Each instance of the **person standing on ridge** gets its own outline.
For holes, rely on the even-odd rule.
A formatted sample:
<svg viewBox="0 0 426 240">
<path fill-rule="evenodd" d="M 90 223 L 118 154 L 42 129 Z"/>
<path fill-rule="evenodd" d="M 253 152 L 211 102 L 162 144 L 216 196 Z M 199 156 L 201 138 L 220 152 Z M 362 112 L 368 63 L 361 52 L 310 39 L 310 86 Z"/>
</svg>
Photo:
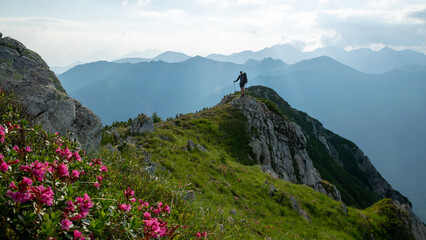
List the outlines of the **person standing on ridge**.
<svg viewBox="0 0 426 240">
<path fill-rule="evenodd" d="M 237 82 L 239 79 L 240 83 L 241 93 L 241 97 L 244 97 L 244 87 L 247 82 L 248 82 L 246 73 L 244 72 L 240 71 L 240 75 L 238 77 L 234 82 Z"/>
</svg>

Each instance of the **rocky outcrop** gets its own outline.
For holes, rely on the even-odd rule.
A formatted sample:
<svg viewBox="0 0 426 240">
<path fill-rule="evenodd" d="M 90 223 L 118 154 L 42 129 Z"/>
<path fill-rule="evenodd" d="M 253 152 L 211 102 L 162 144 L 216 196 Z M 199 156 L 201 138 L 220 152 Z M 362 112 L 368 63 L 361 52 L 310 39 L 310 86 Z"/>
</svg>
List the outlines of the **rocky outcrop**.
<svg viewBox="0 0 426 240">
<path fill-rule="evenodd" d="M 133 120 L 130 128 L 130 132 L 133 134 L 140 133 L 148 133 L 154 131 L 154 127 L 153 120 L 144 114 L 140 114 L 134 119 Z"/>
<path fill-rule="evenodd" d="M 26 108 L 27 114 L 32 122 L 39 124 L 46 130 L 51 133 L 58 132 L 59 134 L 73 138 L 80 143 L 83 148 L 89 151 L 95 149 L 99 146 L 101 139 L 102 124 L 99 118 L 92 111 L 85 107 L 78 101 L 68 96 L 54 73 L 50 71 L 48 66 L 38 54 L 26 48 L 23 44 L 18 41 L 8 37 L 0 38 L 0 88 L 5 91 L 13 93 L 18 101 Z"/>
<path fill-rule="evenodd" d="M 309 186 L 318 191 L 333 197 L 337 200 L 341 201 L 340 192 L 335 188 L 331 188 L 331 192 L 327 192 L 327 189 L 323 186 L 319 172 L 314 168 L 313 163 L 306 150 L 306 138 L 298 125 L 289 121 L 282 116 L 272 111 L 263 103 L 250 96 L 243 98 L 236 98 L 229 96 L 223 99 L 221 104 L 227 103 L 241 110 L 247 118 L 248 129 L 251 130 L 251 139 L 250 146 L 252 147 L 255 157 L 254 161 L 261 165 L 263 170 L 278 178 L 294 183 L 304 184 Z"/>
<path fill-rule="evenodd" d="M 403 205 L 399 205 L 398 204 L 399 208 L 403 209 L 408 217 L 409 218 L 402 218 L 402 220 L 409 230 L 409 232 L 416 238 L 414 239 L 422 240 L 426 240 L 426 226 L 412 210 L 411 207 L 405 204 L 401 204 Z"/>
<path fill-rule="evenodd" d="M 393 188 L 380 174 L 373 165 L 368 157 L 354 144 L 350 142 L 343 142 L 338 144 L 332 141 L 338 136 L 326 129 L 325 129 L 320 122 L 307 116 L 306 117 L 307 122 L 311 123 L 314 130 L 314 134 L 326 148 L 329 154 L 340 167 L 345 168 L 345 162 L 343 158 L 339 153 L 338 148 L 343 149 L 348 152 L 350 152 L 354 159 L 354 161 L 364 176 L 367 176 L 364 178 L 365 185 L 377 195 L 381 199 L 386 198 L 390 198 L 401 204 L 406 204 L 412 207 L 411 203 L 408 199 Z"/>
<path fill-rule="evenodd" d="M 397 191 L 393 189 L 391 185 L 385 180 L 375 168 L 367 156 L 353 143 L 337 135 L 323 127 L 323 125 L 317 120 L 305 113 L 294 109 L 273 90 L 262 86 L 255 86 L 248 89 L 253 94 L 269 100 L 280 106 L 279 108 L 286 112 L 295 121 L 303 127 L 303 131 L 308 138 L 315 138 L 322 143 L 328 154 L 342 169 L 348 172 L 354 177 L 358 179 L 363 186 L 374 193 L 378 199 L 390 198 L 402 204 L 406 204 L 411 206 L 411 202 L 404 196 Z"/>
</svg>

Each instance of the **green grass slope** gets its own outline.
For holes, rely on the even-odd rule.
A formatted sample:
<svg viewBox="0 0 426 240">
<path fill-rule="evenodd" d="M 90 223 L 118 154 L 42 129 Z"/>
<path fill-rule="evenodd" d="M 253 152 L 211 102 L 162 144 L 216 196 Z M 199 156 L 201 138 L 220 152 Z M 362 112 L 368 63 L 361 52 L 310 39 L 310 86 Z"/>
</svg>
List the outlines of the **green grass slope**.
<svg viewBox="0 0 426 240">
<path fill-rule="evenodd" d="M 167 121 L 157 121 L 154 132 L 135 135 L 130 134 L 131 121 L 118 123 L 105 127 L 103 135 L 102 159 L 118 159 L 122 154 L 133 155 L 132 165 L 116 165 L 126 171 L 143 166 L 157 165 L 155 175 L 160 178 L 176 184 L 178 190 L 190 195 L 195 192 L 195 199 L 186 198 L 194 211 L 193 226 L 208 231 L 208 239 L 369 239 L 372 235 L 376 239 L 394 239 L 391 233 L 395 225 L 403 226 L 402 220 L 388 215 L 387 209 L 395 206 L 391 200 L 383 201 L 369 209 L 363 210 L 350 207 L 346 213 L 342 204 L 305 186 L 294 184 L 275 178 L 264 172 L 250 160 L 251 148 L 247 145 L 251 134 L 256 134 L 256 129 L 247 129 L 245 116 L 231 105 L 223 104 L 195 113 L 181 115 Z M 408 230 L 402 227 L 397 230 L 409 237 Z M 389 227 L 382 230 L 385 225 Z"/>
</svg>

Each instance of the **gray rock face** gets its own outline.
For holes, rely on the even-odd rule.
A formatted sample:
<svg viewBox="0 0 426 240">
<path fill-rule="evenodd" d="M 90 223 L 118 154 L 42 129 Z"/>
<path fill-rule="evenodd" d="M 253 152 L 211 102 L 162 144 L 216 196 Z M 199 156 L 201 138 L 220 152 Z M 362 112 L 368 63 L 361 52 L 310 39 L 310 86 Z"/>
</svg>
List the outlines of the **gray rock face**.
<svg viewBox="0 0 426 240">
<path fill-rule="evenodd" d="M 153 120 L 144 114 L 139 114 L 132 122 L 130 130 L 132 134 L 139 133 L 148 133 L 154 131 L 154 127 Z"/>
<path fill-rule="evenodd" d="M 360 170 L 367 176 L 368 186 L 379 198 L 390 198 L 402 204 L 407 204 L 411 206 L 411 202 L 392 187 L 380 174 L 373 165 L 368 157 L 364 154 L 362 150 L 355 145 L 346 145 L 342 147 L 349 151 L 350 151 L 355 158 L 355 162 L 357 163 Z M 343 157 L 337 152 L 336 148 L 330 140 L 334 137 L 332 133 L 324 128 L 321 123 L 314 119 L 307 117 L 308 122 L 312 124 L 316 136 L 323 144 L 336 163 L 343 168 L 344 164 Z"/>
<path fill-rule="evenodd" d="M 75 136 L 75 138 L 85 150 L 90 151 L 95 149 L 99 146 L 101 139 L 102 124 L 99 117 L 76 100 L 68 96 L 56 76 L 38 54 L 28 49 L 20 42 L 8 37 L 0 38 L 0 88 L 7 92 L 12 92 L 20 103 L 26 108 L 30 120 L 36 124 L 40 124 L 45 130 L 52 133 L 57 132 L 62 135 L 69 136 Z"/>
<path fill-rule="evenodd" d="M 308 222 L 310 223 L 311 221 L 311 219 L 309 215 L 304 209 L 299 206 L 298 202 L 294 197 L 293 195 L 290 195 L 290 202 L 293 208 L 294 209 Z"/>
<path fill-rule="evenodd" d="M 248 129 L 252 129 L 251 140 L 250 146 L 251 146 L 255 155 L 255 160 L 258 164 L 262 165 L 262 169 L 274 176 L 293 183 L 305 184 L 320 192 L 328 195 L 341 202 L 340 192 L 335 188 L 331 188 L 332 193 L 322 186 L 321 177 L 318 171 L 314 168 L 313 163 L 306 150 L 306 139 L 300 127 L 296 124 L 269 110 L 267 106 L 254 98 L 248 96 L 244 98 L 224 99 L 222 103 L 228 102 L 232 105 L 241 110 L 247 118 Z"/>
<path fill-rule="evenodd" d="M 408 226 L 408 229 L 410 229 L 410 233 L 418 240 L 426 240 L 426 227 L 424 223 L 418 218 L 416 214 L 412 211 L 411 207 L 405 204 L 399 205 L 399 207 L 403 209 L 407 214 L 408 215 L 408 219 L 403 219 L 404 224 Z"/>
</svg>

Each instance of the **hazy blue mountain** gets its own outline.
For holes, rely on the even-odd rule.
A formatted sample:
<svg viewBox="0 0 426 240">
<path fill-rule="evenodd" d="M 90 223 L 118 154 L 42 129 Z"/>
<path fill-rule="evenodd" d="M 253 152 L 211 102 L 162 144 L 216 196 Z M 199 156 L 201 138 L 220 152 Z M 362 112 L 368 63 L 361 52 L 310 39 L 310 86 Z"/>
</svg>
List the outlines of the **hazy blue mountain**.
<svg viewBox="0 0 426 240">
<path fill-rule="evenodd" d="M 69 65 L 63 66 L 54 66 L 50 67 L 50 70 L 54 72 L 56 75 L 61 74 L 78 65 L 83 64 L 83 62 L 78 62 L 80 61 L 76 62 L 75 62 Z"/>
<path fill-rule="evenodd" d="M 270 57 L 276 59 L 280 59 L 287 63 L 294 63 L 304 59 L 306 59 L 302 57 L 303 53 L 297 49 L 288 45 L 275 45 L 269 48 L 265 48 L 259 51 L 253 52 L 255 51 L 245 51 L 228 55 L 216 54 L 211 54 L 206 57 L 218 61 L 228 62 L 232 62 L 240 64 L 245 63 L 248 59 L 259 60 Z"/>
<path fill-rule="evenodd" d="M 163 61 L 171 63 L 179 62 L 184 61 L 192 57 L 185 54 L 177 52 L 169 51 L 167 51 L 153 58 L 152 60 L 157 61 Z"/>
<path fill-rule="evenodd" d="M 190 58 L 191 57 L 187 55 L 182 53 L 170 51 L 167 51 L 160 54 L 153 58 L 134 58 L 136 57 L 128 58 L 123 58 L 115 60 L 112 62 L 119 63 L 135 63 L 153 61 L 164 61 L 170 63 L 172 63 L 184 61 Z"/>
<path fill-rule="evenodd" d="M 327 56 L 362 72 L 377 74 L 383 73 L 393 69 L 407 65 L 421 65 L 426 66 L 426 56 L 422 53 L 411 50 L 407 50 L 397 51 L 390 48 L 386 47 L 378 51 L 374 51 L 368 48 L 364 48 L 348 51 L 335 47 L 320 48 L 313 51 L 303 52 L 289 45 L 274 45 L 274 46 L 260 50 L 255 52 L 251 51 L 245 51 L 228 55 L 229 56 L 218 54 L 211 54 L 207 56 L 208 58 L 219 61 L 239 63 L 240 65 L 250 59 L 259 60 L 269 57 L 276 59 L 280 59 L 287 63 L 292 64 L 297 62 L 322 56 Z"/>
<path fill-rule="evenodd" d="M 161 61 L 143 62 L 135 64 L 125 63 L 98 62 L 80 65 L 58 76 L 64 87 L 71 96 L 79 100 L 100 116 L 105 124 L 134 117 L 141 112 L 151 115 L 155 110 L 163 119 L 176 114 L 191 112 L 214 105 L 226 94 L 240 88 L 233 82 L 241 69 L 248 73 L 249 86 L 261 84 L 272 88 L 287 100 L 293 106 L 304 111 L 323 122 L 324 126 L 344 137 L 352 140 L 363 149 L 380 172 L 393 186 L 411 199 L 415 210 L 422 219 L 426 220 L 426 191 L 421 183 L 426 182 L 426 176 L 423 172 L 426 168 L 426 90 L 426 67 L 422 66 L 409 65 L 394 69 L 383 74 L 369 74 L 358 71 L 329 57 L 319 57 L 289 65 L 280 60 L 269 58 L 260 61 L 251 59 L 243 64 L 216 61 L 201 57 L 194 57 L 182 62 L 170 63 Z"/>
<path fill-rule="evenodd" d="M 108 124 L 118 120 L 126 120 L 130 117 L 134 117 L 141 112 L 151 114 L 156 110 L 162 118 L 180 113 L 196 111 L 197 103 L 210 93 L 237 78 L 240 68 L 237 64 L 216 62 L 207 58 L 195 57 L 179 63 L 168 63 L 161 61 L 143 62 L 138 64 L 101 62 L 92 63 L 80 66 L 60 75 L 61 82 L 70 95 L 75 96 L 82 102 L 88 102 L 93 110 Z"/>
<path fill-rule="evenodd" d="M 115 58 L 117 59 L 128 58 L 151 58 L 160 54 L 162 52 L 158 49 L 148 49 L 141 51 L 135 50 L 128 53 L 120 57 Z"/>
<path fill-rule="evenodd" d="M 111 62 L 120 63 L 135 63 L 151 61 L 151 58 L 142 58 L 136 57 L 133 57 L 129 58 L 121 58 L 113 61 Z"/>
</svg>

